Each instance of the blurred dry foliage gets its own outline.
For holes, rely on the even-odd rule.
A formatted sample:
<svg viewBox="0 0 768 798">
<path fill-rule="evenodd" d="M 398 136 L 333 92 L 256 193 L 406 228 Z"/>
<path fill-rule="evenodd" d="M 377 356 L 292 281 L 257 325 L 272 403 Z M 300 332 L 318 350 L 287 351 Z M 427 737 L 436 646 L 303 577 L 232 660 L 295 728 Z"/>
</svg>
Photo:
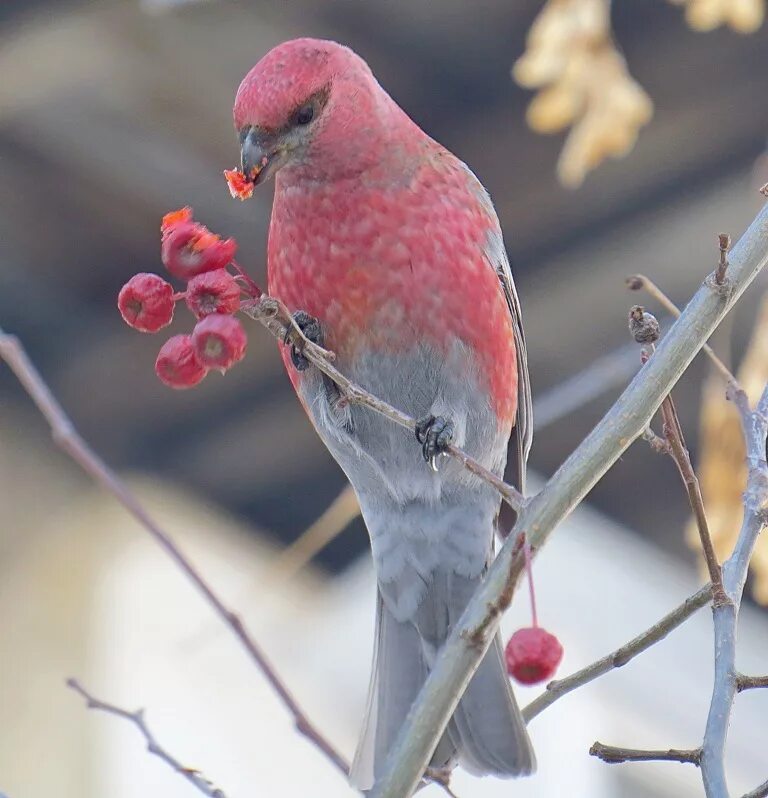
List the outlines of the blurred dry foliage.
<svg viewBox="0 0 768 798">
<path fill-rule="evenodd" d="M 703 32 L 710 31 L 725 24 L 740 33 L 753 33 L 762 25 L 765 15 L 765 0 L 670 0 L 673 4 L 685 6 L 685 19 L 692 29 Z"/>
<path fill-rule="evenodd" d="M 610 19 L 610 0 L 549 0 L 534 21 L 528 34 L 526 50 L 513 67 L 513 77 L 521 87 L 539 90 L 526 111 L 528 124 L 537 133 L 555 133 L 571 127 L 557 165 L 557 173 L 562 185 L 575 189 L 582 184 L 587 174 L 609 157 L 621 158 L 634 147 L 641 127 L 649 122 L 653 114 L 653 104 L 648 94 L 629 74 L 626 61 L 617 48 L 612 35 Z M 685 7 L 686 21 L 696 31 L 707 31 L 726 24 L 742 33 L 754 32 L 762 24 L 765 12 L 765 0 L 669 0 Z"/>
<path fill-rule="evenodd" d="M 698 471 L 711 534 L 718 558 L 722 562 L 732 553 L 741 525 L 743 506 L 742 494 L 746 486 L 747 470 L 744 445 L 739 414 L 732 402 L 725 398 L 722 378 L 714 373 L 709 376 L 704 385 L 700 421 L 701 438 Z M 763 299 L 750 342 L 737 376 L 752 403 L 756 401 L 768 379 L 768 293 Z M 764 536 L 758 540 L 751 562 L 753 578 L 752 595 L 761 604 L 768 605 L 768 537 Z M 686 529 L 686 539 L 692 548 L 700 550 L 700 538 L 695 522 L 691 520 Z"/>
</svg>

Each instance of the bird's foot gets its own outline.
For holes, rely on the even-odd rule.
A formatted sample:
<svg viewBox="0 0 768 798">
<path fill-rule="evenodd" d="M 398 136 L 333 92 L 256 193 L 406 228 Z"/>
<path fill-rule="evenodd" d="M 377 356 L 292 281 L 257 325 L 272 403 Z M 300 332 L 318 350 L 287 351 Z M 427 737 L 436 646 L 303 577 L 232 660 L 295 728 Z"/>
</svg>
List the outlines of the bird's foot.
<svg viewBox="0 0 768 798">
<path fill-rule="evenodd" d="M 313 343 L 319 346 L 323 346 L 323 338 L 321 326 L 319 320 L 302 310 L 293 313 L 293 320 L 306 338 Z M 293 331 L 290 327 L 286 332 L 284 341 L 285 345 L 290 345 L 291 362 L 298 371 L 304 371 L 310 366 L 310 362 L 303 354 L 303 341 L 292 335 Z"/>
<path fill-rule="evenodd" d="M 437 469 L 436 459 L 438 455 L 444 454 L 448 445 L 452 442 L 454 431 L 454 425 L 452 421 L 441 416 L 430 415 L 416 423 L 415 430 L 416 439 L 422 446 L 422 453 L 425 460 L 436 473 Z"/>
</svg>

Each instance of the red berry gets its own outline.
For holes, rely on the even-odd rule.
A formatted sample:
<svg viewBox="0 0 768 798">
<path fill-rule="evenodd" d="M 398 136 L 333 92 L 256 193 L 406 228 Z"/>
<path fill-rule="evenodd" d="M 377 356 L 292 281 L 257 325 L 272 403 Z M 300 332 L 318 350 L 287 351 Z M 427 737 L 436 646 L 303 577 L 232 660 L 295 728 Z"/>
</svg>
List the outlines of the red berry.
<svg viewBox="0 0 768 798">
<path fill-rule="evenodd" d="M 193 211 L 191 207 L 186 206 L 178 210 L 169 212 L 164 215 L 161 222 L 161 231 L 164 236 L 173 227 L 183 222 L 191 222 L 193 218 Z"/>
<path fill-rule="evenodd" d="M 236 312 L 240 306 L 241 289 L 235 278 L 225 269 L 218 269 L 197 275 L 190 280 L 187 287 L 186 302 L 193 314 L 199 319 L 214 313 L 229 314 Z"/>
<path fill-rule="evenodd" d="M 156 359 L 155 370 L 161 381 L 170 387 L 178 389 L 189 388 L 199 383 L 207 374 L 209 369 L 199 361 L 190 335 L 176 335 L 169 339 L 161 348 Z"/>
<path fill-rule="evenodd" d="M 231 196 L 243 200 L 250 198 L 253 193 L 255 185 L 254 180 L 256 175 L 249 177 L 236 168 L 232 170 L 224 170 L 224 174 Z"/>
<path fill-rule="evenodd" d="M 245 353 L 247 342 L 246 334 L 239 320 L 230 315 L 213 314 L 206 317 L 196 325 L 192 334 L 192 338 L 197 355 L 200 361 L 210 368 L 216 368 L 224 372 L 237 362 L 242 359 Z"/>
<path fill-rule="evenodd" d="M 540 627 L 530 627 L 517 630 L 508 641 L 505 651 L 506 664 L 508 673 L 520 683 L 529 685 L 548 680 L 553 676 L 563 656 L 563 649 L 557 638 Z"/>
<path fill-rule="evenodd" d="M 170 284 L 157 275 L 149 273 L 140 273 L 133 276 L 122 288 L 118 297 L 118 307 L 124 320 L 132 327 L 143 332 L 154 333 L 171 323 L 174 310 L 173 289 Z"/>
<path fill-rule="evenodd" d="M 176 277 L 185 281 L 201 273 L 223 268 L 231 262 L 237 250 L 237 242 L 233 239 L 222 239 L 208 230 L 205 226 L 185 219 L 166 225 L 163 233 L 161 247 L 161 258 L 167 270 Z"/>
</svg>

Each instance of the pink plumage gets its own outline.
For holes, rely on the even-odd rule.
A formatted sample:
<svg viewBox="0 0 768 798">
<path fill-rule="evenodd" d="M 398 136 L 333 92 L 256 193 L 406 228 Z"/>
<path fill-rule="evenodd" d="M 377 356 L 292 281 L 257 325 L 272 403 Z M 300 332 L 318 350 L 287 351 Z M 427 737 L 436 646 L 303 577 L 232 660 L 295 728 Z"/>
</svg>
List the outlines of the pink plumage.
<svg viewBox="0 0 768 798">
<path fill-rule="evenodd" d="M 246 75 L 237 93 L 233 117 L 243 146 L 243 172 L 258 164 L 259 182 L 275 174 L 275 196 L 268 243 L 268 290 L 295 311 L 304 311 L 319 321 L 325 345 L 337 353 L 339 368 L 368 389 L 417 418 L 448 420 L 454 441 L 501 475 L 511 432 L 517 437 L 521 473 L 530 443 L 530 397 L 519 308 L 495 211 L 480 182 L 461 161 L 424 133 L 383 90 L 364 61 L 347 48 L 331 42 L 300 38 L 275 47 Z M 437 473 L 428 468 L 413 437 L 363 408 L 350 408 L 314 369 L 297 370 L 287 349 L 282 350 L 288 373 L 318 432 L 355 487 L 371 535 L 378 585 L 377 646 L 368 715 L 352 778 L 360 787 L 370 786 L 438 650 L 491 559 L 499 497 L 453 462 L 441 462 Z M 505 776 L 529 773 L 535 765 L 529 742 L 505 675 L 500 647 L 496 640 L 468 689 L 432 760 L 437 767 L 452 766 L 457 760 L 474 772 Z"/>
</svg>

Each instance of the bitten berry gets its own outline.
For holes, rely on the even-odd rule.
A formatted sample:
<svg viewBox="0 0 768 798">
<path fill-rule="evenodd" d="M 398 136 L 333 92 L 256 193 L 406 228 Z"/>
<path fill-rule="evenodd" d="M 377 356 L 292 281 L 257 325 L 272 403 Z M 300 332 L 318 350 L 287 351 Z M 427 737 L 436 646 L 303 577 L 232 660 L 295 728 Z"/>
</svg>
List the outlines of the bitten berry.
<svg viewBox="0 0 768 798">
<path fill-rule="evenodd" d="M 237 250 L 237 242 L 233 239 L 223 239 L 212 233 L 203 225 L 183 219 L 165 226 L 161 246 L 161 258 L 166 268 L 173 276 L 186 281 L 199 274 L 223 268 L 231 262 Z"/>
<path fill-rule="evenodd" d="M 193 211 L 190 206 L 186 206 L 180 209 L 166 213 L 162 218 L 161 225 L 161 232 L 164 236 L 173 227 L 183 222 L 193 222 Z"/>
<path fill-rule="evenodd" d="M 161 348 L 156 359 L 155 370 L 161 381 L 170 387 L 178 389 L 185 389 L 198 384 L 206 375 L 209 369 L 198 358 L 190 335 L 176 335 L 169 339 Z"/>
<path fill-rule="evenodd" d="M 238 199 L 243 200 L 250 198 L 253 193 L 255 185 L 254 181 L 255 175 L 252 177 L 247 176 L 237 168 L 232 170 L 224 170 L 224 174 L 231 196 Z"/>
<path fill-rule="evenodd" d="M 531 685 L 550 679 L 554 674 L 563 656 L 563 649 L 557 638 L 540 627 L 535 626 L 517 630 L 512 636 L 506 645 L 505 654 L 506 664 L 508 673 L 521 684 Z"/>
<path fill-rule="evenodd" d="M 172 322 L 174 309 L 173 289 L 170 284 L 157 275 L 149 273 L 140 273 L 133 276 L 122 288 L 118 297 L 118 307 L 123 318 L 128 325 L 143 332 L 155 333 Z"/>
<path fill-rule="evenodd" d="M 247 343 L 246 333 L 238 319 L 229 315 L 214 314 L 206 317 L 195 326 L 192 335 L 193 344 L 199 360 L 209 368 L 215 368 L 224 372 L 244 357 Z"/>
<path fill-rule="evenodd" d="M 215 313 L 224 314 L 230 314 L 239 310 L 240 304 L 241 289 L 236 279 L 224 268 L 205 272 L 194 277 L 187 283 L 186 304 L 198 320 Z"/>
</svg>

